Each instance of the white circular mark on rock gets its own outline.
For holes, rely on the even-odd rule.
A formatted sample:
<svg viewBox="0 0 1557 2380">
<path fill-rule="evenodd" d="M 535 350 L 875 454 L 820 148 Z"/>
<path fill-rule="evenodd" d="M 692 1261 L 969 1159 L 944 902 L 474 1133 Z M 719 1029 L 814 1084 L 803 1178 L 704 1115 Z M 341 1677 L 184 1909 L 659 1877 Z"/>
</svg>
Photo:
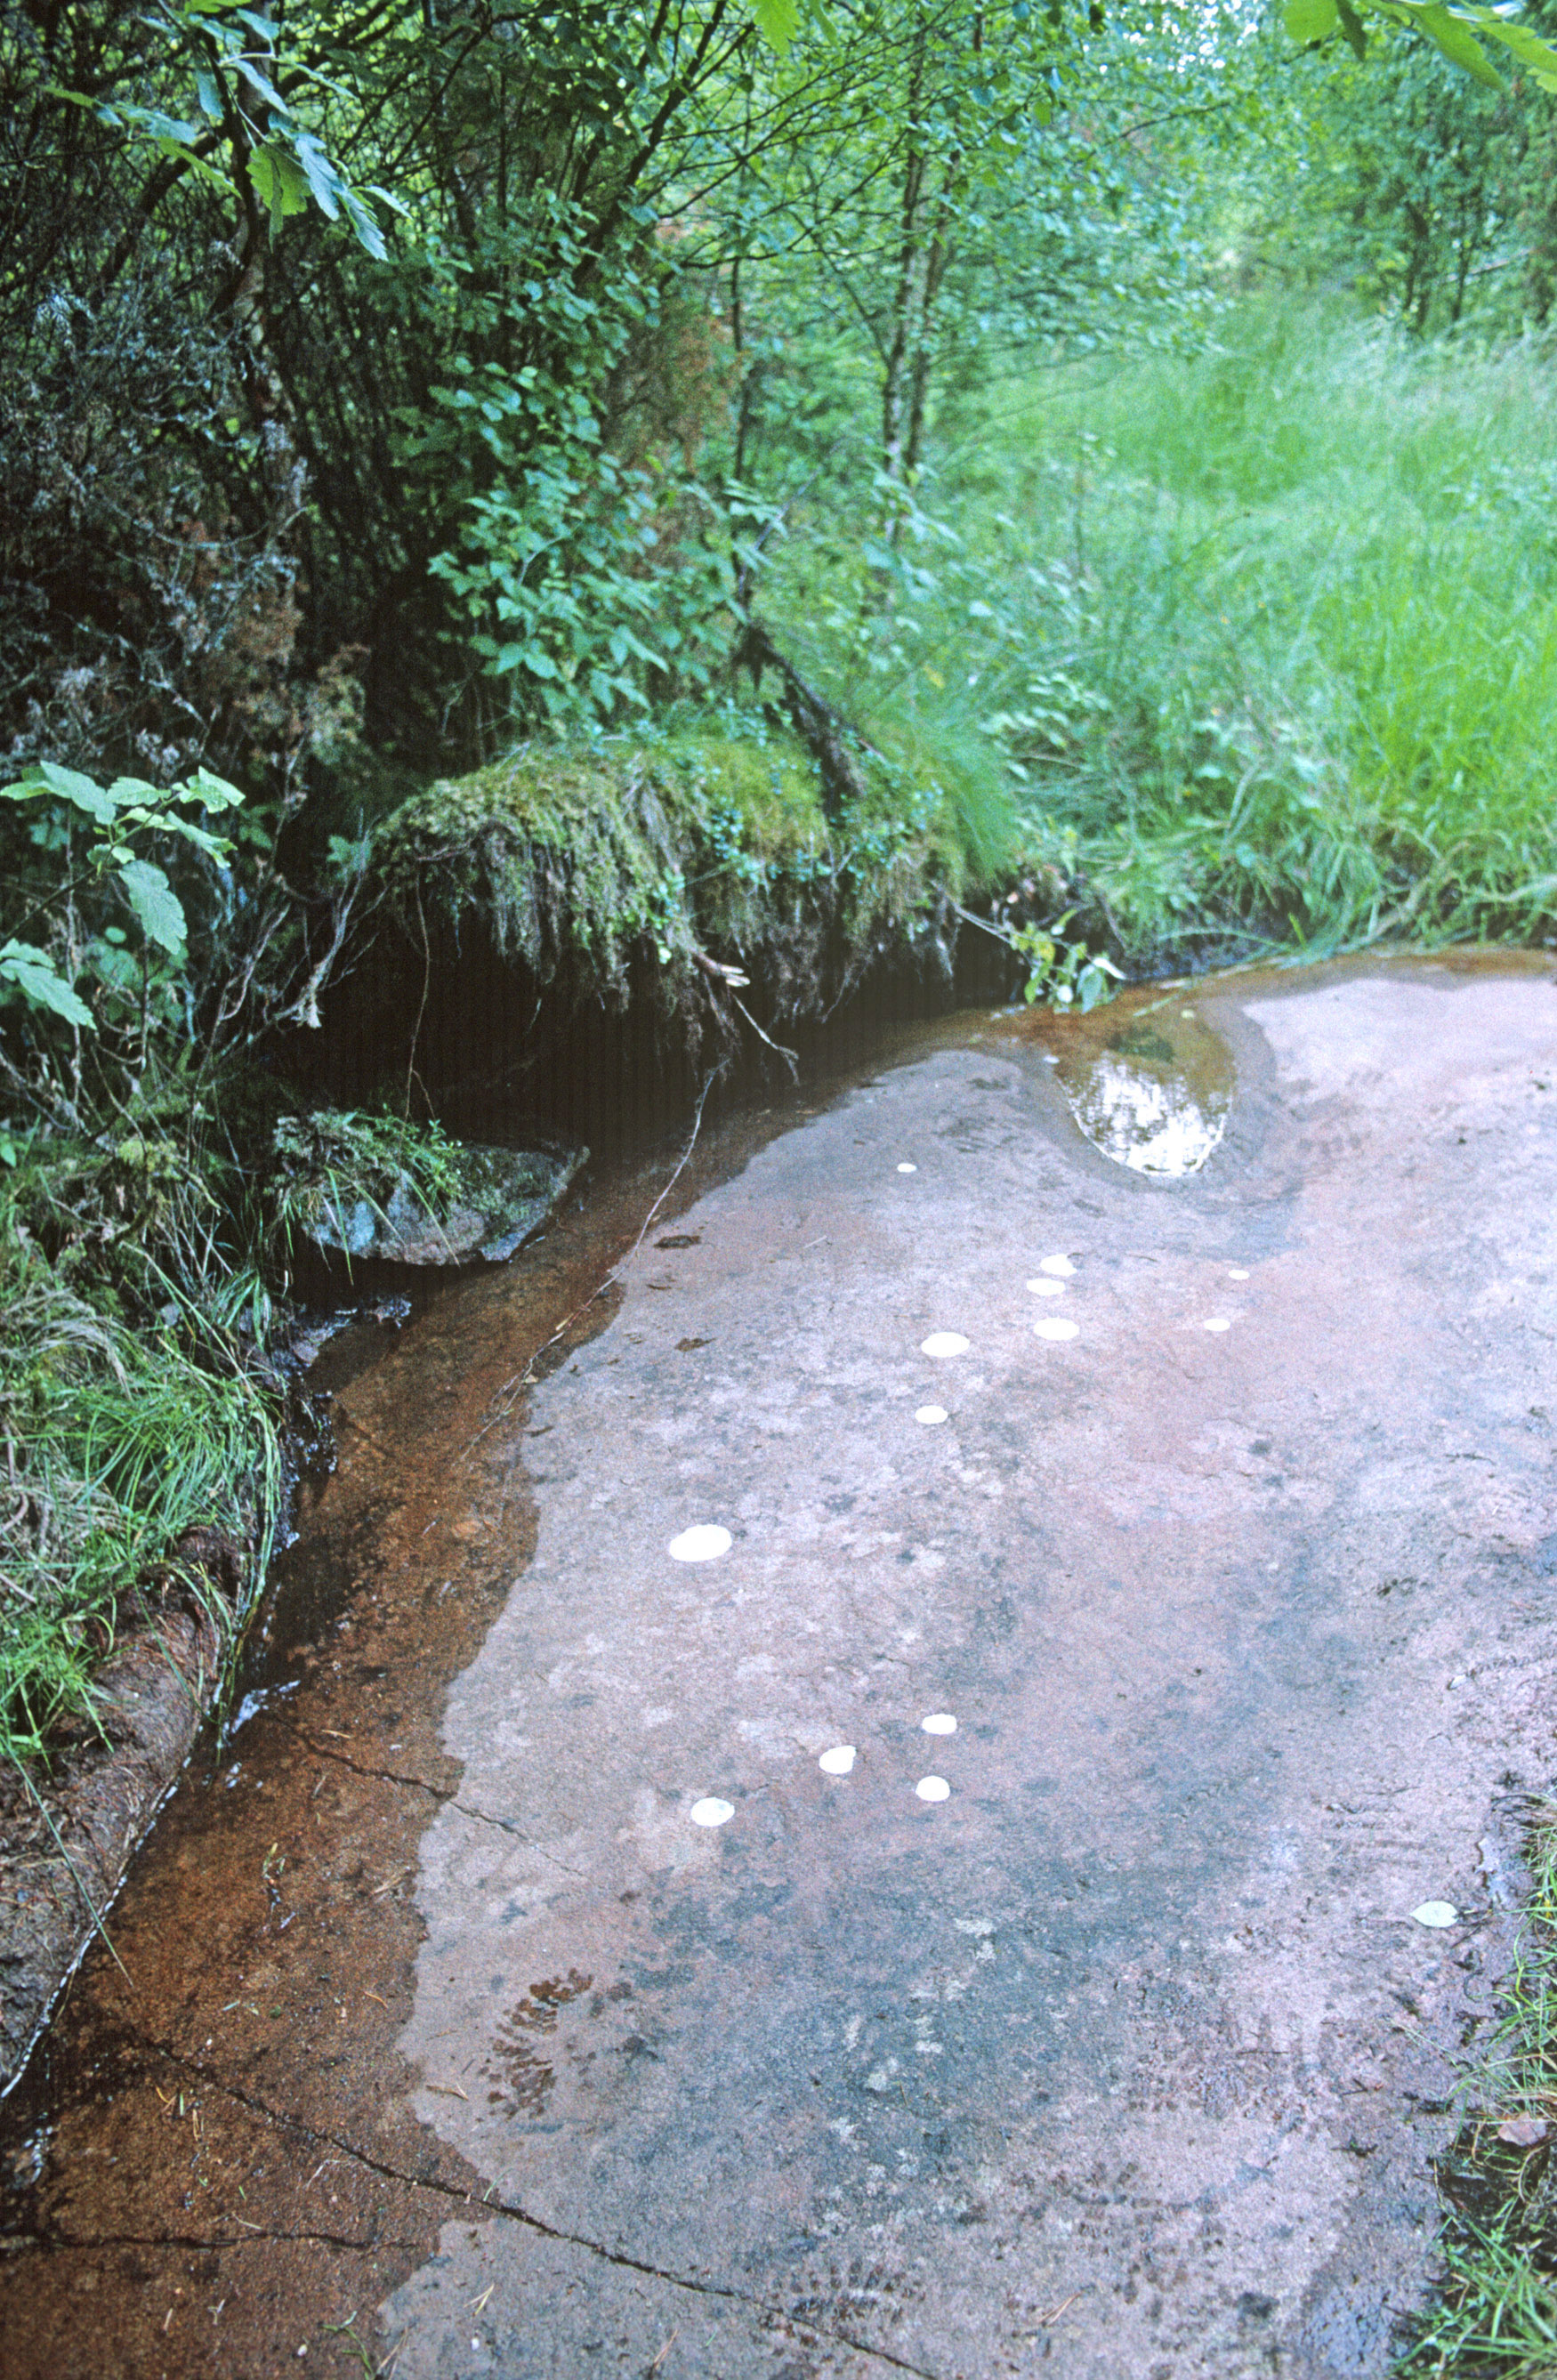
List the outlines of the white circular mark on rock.
<svg viewBox="0 0 1557 2380">
<path fill-rule="evenodd" d="M 695 1825 L 706 1828 L 715 1828 L 726 1823 L 734 1816 L 734 1806 L 720 1797 L 704 1797 L 693 1804 L 688 1815 Z"/>
<path fill-rule="evenodd" d="M 1202 1325 L 1205 1330 L 1213 1333 L 1222 1333 L 1227 1331 L 1231 1326 L 1228 1318 L 1217 1317 L 1206 1319 Z"/>
<path fill-rule="evenodd" d="M 921 1352 L 931 1358 L 950 1358 L 967 1352 L 969 1343 L 967 1338 L 958 1333 L 948 1331 L 937 1331 L 930 1334 L 921 1343 Z"/>
<path fill-rule="evenodd" d="M 926 1404 L 917 1409 L 914 1417 L 918 1424 L 927 1427 L 938 1426 L 945 1423 L 949 1417 L 946 1408 L 934 1404 Z"/>
<path fill-rule="evenodd" d="M 1047 1277 L 1039 1277 L 1028 1281 L 1027 1286 L 1030 1293 L 1042 1297 L 1054 1297 L 1065 1294 L 1064 1281 Z"/>
<path fill-rule="evenodd" d="M 1033 1325 L 1035 1335 L 1049 1341 L 1070 1341 L 1078 1335 L 1079 1326 L 1074 1321 L 1061 1317 L 1043 1317 Z"/>
<path fill-rule="evenodd" d="M 1077 1269 L 1067 1255 L 1056 1253 L 1047 1256 L 1040 1260 L 1040 1270 L 1044 1274 L 1063 1279 L 1072 1278 Z"/>
<path fill-rule="evenodd" d="M 1238 1281 L 1247 1281 L 1250 1277 L 1249 1271 L 1246 1269 L 1235 1267 L 1229 1269 L 1228 1278 Z"/>
<path fill-rule="evenodd" d="M 1454 1925 L 1458 1920 L 1458 1912 L 1454 1905 L 1442 1900 L 1432 1900 L 1423 1902 L 1411 1912 L 1415 1922 L 1427 1927 L 1441 1929 Z"/>
<path fill-rule="evenodd" d="M 956 1731 L 957 1722 L 954 1715 L 938 1711 L 926 1716 L 920 1722 L 922 1731 L 936 1735 L 951 1735 Z"/>
<path fill-rule="evenodd" d="M 917 1172 L 918 1169 L 916 1163 L 906 1161 L 898 1163 L 896 1170 L 901 1174 L 912 1174 Z"/>
<path fill-rule="evenodd" d="M 703 1524 L 690 1526 L 670 1541 L 668 1551 L 673 1559 L 685 1562 L 701 1562 L 720 1558 L 730 1550 L 732 1540 L 731 1533 L 721 1525 Z"/>
<path fill-rule="evenodd" d="M 831 1776 L 843 1777 L 850 1775 L 856 1760 L 856 1746 L 845 1744 L 830 1748 L 820 1756 L 819 1766 L 823 1772 Z"/>
<path fill-rule="evenodd" d="M 931 1775 L 920 1779 L 914 1789 L 918 1799 L 928 1803 L 941 1803 L 950 1798 L 951 1787 L 944 1779 Z"/>
</svg>

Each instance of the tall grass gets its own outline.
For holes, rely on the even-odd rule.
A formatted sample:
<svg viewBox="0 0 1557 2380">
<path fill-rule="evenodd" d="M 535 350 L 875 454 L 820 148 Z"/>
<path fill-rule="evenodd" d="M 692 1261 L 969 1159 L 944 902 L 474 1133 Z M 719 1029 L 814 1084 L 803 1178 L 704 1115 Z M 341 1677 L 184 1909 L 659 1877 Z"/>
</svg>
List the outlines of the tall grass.
<svg viewBox="0 0 1557 2380">
<path fill-rule="evenodd" d="M 1541 938 L 1557 929 L 1557 395 L 1547 358 L 1524 346 L 1495 356 L 1420 345 L 1334 310 L 1264 307 L 1223 322 L 1215 352 L 1102 360 L 1006 381 L 950 434 L 909 513 L 853 575 L 832 531 L 793 540 L 777 590 L 797 640 L 876 732 L 983 759 L 969 770 L 985 849 L 1000 839 L 986 789 L 990 756 L 1004 779 L 1006 845 L 1070 860 L 1130 955 L 1141 962 L 1240 938 L 1328 949 L 1404 932 L 1427 939 Z"/>
<path fill-rule="evenodd" d="M 52 1739 L 67 1720 L 96 1724 L 92 1674 L 131 1610 L 150 1616 L 169 1592 L 201 1605 L 225 1655 L 236 1637 L 244 1593 L 259 1582 L 281 1509 L 281 1451 L 276 1398 L 237 1333 L 186 1296 L 154 1317 L 132 1313 L 94 1266 L 54 1262 L 19 1220 L 13 1184 L 0 1201 L 0 1762 L 47 1761 Z M 212 1548 L 225 1552 L 225 1581 L 213 1573 Z"/>
</svg>

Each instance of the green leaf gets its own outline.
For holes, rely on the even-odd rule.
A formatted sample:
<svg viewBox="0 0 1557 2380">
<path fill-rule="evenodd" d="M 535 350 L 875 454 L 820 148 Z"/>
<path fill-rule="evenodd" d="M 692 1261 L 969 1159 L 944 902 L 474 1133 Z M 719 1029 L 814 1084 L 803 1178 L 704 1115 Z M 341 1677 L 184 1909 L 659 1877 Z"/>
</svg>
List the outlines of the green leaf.
<svg viewBox="0 0 1557 2380">
<path fill-rule="evenodd" d="M 1550 88 L 1551 79 L 1557 76 L 1557 51 L 1527 25 L 1504 18 L 1496 10 L 1478 7 L 1456 12 L 1462 23 L 1470 18 L 1484 33 L 1503 44 L 1517 61 L 1538 79 Z"/>
<path fill-rule="evenodd" d="M 152 863 L 134 859 L 118 869 L 120 882 L 146 937 L 176 958 L 183 957 L 187 946 L 188 929 L 184 910 L 164 872 Z"/>
<path fill-rule="evenodd" d="M 1338 28 L 1339 18 L 1336 0 L 1287 0 L 1283 14 L 1285 28 L 1290 37 L 1301 45 L 1327 39 Z"/>
<path fill-rule="evenodd" d="M 298 132 L 295 143 L 298 159 L 314 200 L 329 221 L 335 221 L 338 217 L 342 177 L 332 164 L 319 140 L 312 134 Z"/>
<path fill-rule="evenodd" d="M 284 219 L 306 211 L 309 201 L 309 182 L 296 158 L 279 143 L 272 142 L 253 152 L 249 160 L 249 176 L 262 203 L 269 211 L 273 234 L 279 229 Z"/>
<path fill-rule="evenodd" d="M 178 789 L 181 798 L 197 798 L 207 809 L 219 810 L 241 807 L 246 797 L 243 793 L 229 782 L 221 778 L 202 766 L 197 770 L 184 786 Z"/>
<path fill-rule="evenodd" d="M 797 0 L 752 0 L 752 14 L 759 32 L 771 48 L 781 56 L 785 54 L 798 30 L 799 17 Z"/>
<path fill-rule="evenodd" d="M 64 799 L 91 817 L 97 824 L 107 826 L 113 822 L 116 807 L 111 795 L 85 775 L 45 762 L 37 765 L 26 777 L 0 787 L 0 797 L 19 802 L 51 794 Z"/>
<path fill-rule="evenodd" d="M 1504 84 L 1480 45 L 1461 19 L 1443 6 L 1432 5 L 1414 7 L 1411 17 L 1448 60 L 1468 72 L 1473 78 L 1495 90 L 1502 91 Z"/>
<path fill-rule="evenodd" d="M 1361 20 L 1350 0 L 1336 0 L 1337 13 L 1342 31 L 1356 57 L 1360 60 L 1366 59 L 1367 46 L 1367 35 Z"/>
<path fill-rule="evenodd" d="M 86 1030 L 95 1030 L 93 1016 L 67 981 L 60 976 L 48 953 L 35 946 L 8 940 L 0 948 L 0 982 L 11 983 L 29 1004 L 57 1015 L 67 1023 Z"/>
<path fill-rule="evenodd" d="M 384 261 L 387 257 L 387 247 L 382 231 L 371 212 L 348 185 L 343 182 L 340 186 L 340 199 L 359 244 L 375 261 Z"/>
</svg>

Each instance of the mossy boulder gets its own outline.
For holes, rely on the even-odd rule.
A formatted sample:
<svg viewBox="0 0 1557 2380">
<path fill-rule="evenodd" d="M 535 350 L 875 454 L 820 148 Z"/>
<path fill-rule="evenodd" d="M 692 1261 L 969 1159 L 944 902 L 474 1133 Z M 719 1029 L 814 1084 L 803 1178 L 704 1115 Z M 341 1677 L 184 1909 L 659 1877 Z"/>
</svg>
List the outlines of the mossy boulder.
<svg viewBox="0 0 1557 2380">
<path fill-rule="evenodd" d="M 565 975 L 621 1004 L 647 980 L 669 1007 L 705 979 L 710 957 L 759 979 L 771 1014 L 799 1015 L 823 1005 L 877 953 L 931 936 L 938 905 L 962 893 L 966 865 L 950 804 L 935 785 L 862 750 L 858 769 L 865 794 L 845 816 L 829 822 L 818 765 L 802 745 L 757 722 L 745 734 L 708 727 L 651 737 L 602 739 L 586 746 L 530 745 L 465 778 L 441 781 L 398 808 L 375 836 L 378 879 L 405 930 L 424 947 L 434 926 L 460 934 L 479 920 L 501 955 L 523 963 L 542 984 Z"/>
</svg>

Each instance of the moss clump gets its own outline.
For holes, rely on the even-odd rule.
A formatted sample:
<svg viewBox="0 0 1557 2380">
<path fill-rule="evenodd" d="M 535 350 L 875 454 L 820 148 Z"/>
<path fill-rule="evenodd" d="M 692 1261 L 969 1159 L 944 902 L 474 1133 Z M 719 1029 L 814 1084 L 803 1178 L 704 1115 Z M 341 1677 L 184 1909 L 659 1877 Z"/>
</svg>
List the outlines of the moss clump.
<svg viewBox="0 0 1557 2380">
<path fill-rule="evenodd" d="M 583 748 L 533 744 L 465 779 L 440 782 L 396 810 L 377 834 L 377 869 L 393 907 L 419 940 L 436 918 L 460 930 L 479 917 L 502 953 L 522 960 L 542 983 L 566 974 L 625 1003 L 633 961 L 653 960 L 652 982 L 668 1007 L 684 1002 L 704 955 L 737 965 L 761 982 L 772 1014 L 796 1016 L 826 1004 L 876 955 L 895 945 L 941 945 L 935 918 L 946 897 L 960 898 L 967 866 L 953 805 L 938 786 L 868 752 L 859 759 L 864 797 L 833 825 L 825 816 L 819 770 L 807 749 L 761 722 L 734 735 L 711 725 L 655 737 L 606 739 Z"/>
</svg>

